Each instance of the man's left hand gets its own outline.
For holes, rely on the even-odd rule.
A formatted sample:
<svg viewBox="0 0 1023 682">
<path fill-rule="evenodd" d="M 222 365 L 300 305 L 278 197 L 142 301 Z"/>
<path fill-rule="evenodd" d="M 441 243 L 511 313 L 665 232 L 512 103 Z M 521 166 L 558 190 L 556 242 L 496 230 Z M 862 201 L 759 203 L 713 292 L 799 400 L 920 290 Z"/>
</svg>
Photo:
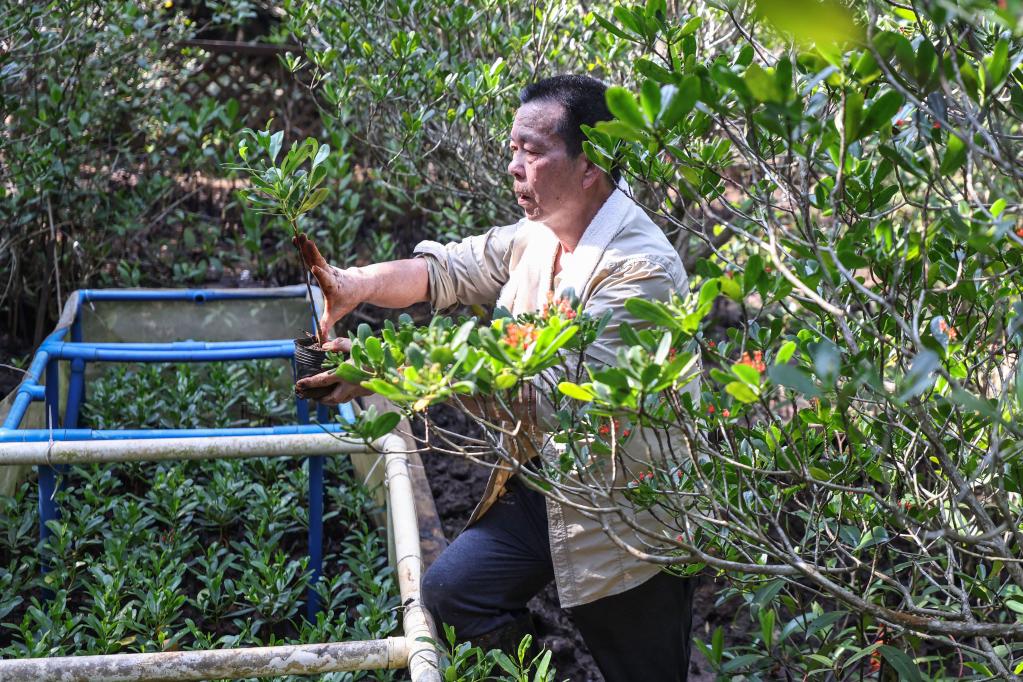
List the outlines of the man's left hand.
<svg viewBox="0 0 1023 682">
<path fill-rule="evenodd" d="M 355 398 L 371 394 L 372 392 L 358 385 L 345 381 L 332 370 L 330 370 L 301 379 L 295 384 L 299 397 L 303 397 L 303 391 L 315 388 L 334 387 L 331 392 L 315 401 L 327 405 L 338 405 L 349 401 Z M 343 338 L 339 338 L 323 343 L 324 349 L 334 352 L 345 353 L 349 352 L 351 348 L 351 340 Z"/>
</svg>

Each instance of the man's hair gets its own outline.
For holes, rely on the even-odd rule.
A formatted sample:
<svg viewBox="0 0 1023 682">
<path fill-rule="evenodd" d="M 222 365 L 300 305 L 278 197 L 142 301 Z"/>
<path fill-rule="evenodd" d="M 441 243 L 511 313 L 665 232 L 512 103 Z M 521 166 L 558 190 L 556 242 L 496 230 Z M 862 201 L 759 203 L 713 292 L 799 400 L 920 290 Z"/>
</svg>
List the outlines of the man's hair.
<svg viewBox="0 0 1023 682">
<path fill-rule="evenodd" d="M 563 107 L 564 113 L 557 129 L 557 133 L 563 140 L 570 155 L 574 157 L 582 153 L 582 143 L 586 139 L 581 129 L 581 125 L 593 126 L 600 121 L 612 120 L 613 116 L 607 106 L 605 96 L 607 86 L 602 82 L 592 77 L 581 75 L 560 75 L 541 80 L 526 86 L 520 93 L 520 103 L 525 104 L 536 101 L 556 102 Z"/>
</svg>

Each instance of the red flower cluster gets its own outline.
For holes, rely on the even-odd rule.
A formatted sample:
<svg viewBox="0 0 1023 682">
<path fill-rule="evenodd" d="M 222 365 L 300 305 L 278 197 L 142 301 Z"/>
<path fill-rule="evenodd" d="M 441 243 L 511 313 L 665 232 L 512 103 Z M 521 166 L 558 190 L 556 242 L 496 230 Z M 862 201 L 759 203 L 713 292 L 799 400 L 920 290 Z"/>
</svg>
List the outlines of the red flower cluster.
<svg viewBox="0 0 1023 682">
<path fill-rule="evenodd" d="M 635 479 L 630 483 L 633 485 L 637 485 L 641 484 L 644 480 L 648 481 L 652 481 L 654 477 L 653 472 L 649 471 L 639 473 L 637 479 Z"/>
<path fill-rule="evenodd" d="M 602 436 L 609 436 L 611 433 L 611 423 L 604 423 L 598 427 L 598 434 Z M 620 433 L 622 437 L 628 437 L 631 433 L 630 429 L 621 430 L 621 426 L 619 420 L 615 419 L 613 423 L 615 431 Z"/>
<path fill-rule="evenodd" d="M 553 292 L 548 292 L 547 297 L 547 302 L 543 305 L 541 313 L 544 318 L 549 317 L 556 314 L 566 319 L 570 320 L 575 318 L 577 314 L 571 305 L 567 298 L 563 297 L 555 302 Z"/>
<path fill-rule="evenodd" d="M 875 673 L 880 671 L 881 663 L 881 655 L 880 648 L 873 650 L 870 656 L 870 672 Z M 885 629 L 883 624 L 881 624 L 878 629 L 878 636 L 876 642 L 882 645 L 885 645 Z"/>
<path fill-rule="evenodd" d="M 504 341 L 513 347 L 524 349 L 536 341 L 537 336 L 537 332 L 533 324 L 508 324 L 505 328 L 505 334 Z"/>
<path fill-rule="evenodd" d="M 737 364 L 749 365 L 759 372 L 765 371 L 766 366 L 763 360 L 761 351 L 755 351 L 752 358 L 748 352 L 743 353 L 742 357 Z"/>
<path fill-rule="evenodd" d="M 1016 236 L 1022 238 L 1023 238 L 1023 226 L 1015 231 Z"/>
<path fill-rule="evenodd" d="M 947 322 L 942 319 L 939 323 L 939 330 L 947 336 L 950 340 L 954 340 L 957 336 L 957 332 L 955 328 L 947 324 Z"/>
</svg>

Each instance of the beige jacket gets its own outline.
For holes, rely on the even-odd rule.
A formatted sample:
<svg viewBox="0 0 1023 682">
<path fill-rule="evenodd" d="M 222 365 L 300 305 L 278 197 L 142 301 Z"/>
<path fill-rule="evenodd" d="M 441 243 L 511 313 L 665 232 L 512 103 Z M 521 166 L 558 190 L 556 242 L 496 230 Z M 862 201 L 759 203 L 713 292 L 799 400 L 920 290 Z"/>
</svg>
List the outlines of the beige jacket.
<svg viewBox="0 0 1023 682">
<path fill-rule="evenodd" d="M 558 298 L 571 288 L 579 298 L 585 312 L 599 318 L 609 309 L 614 315 L 599 339 L 587 350 L 587 362 L 592 366 L 615 363 L 617 349 L 623 345 L 617 329 L 625 321 L 640 329 L 646 324 L 630 315 L 622 304 L 632 296 L 667 301 L 673 292 L 684 293 L 688 284 L 680 258 L 659 227 L 622 190 L 616 190 L 598 212 L 572 254 L 562 254 L 560 274 L 551 278 L 558 240 L 544 224 L 525 220 L 447 245 L 426 241 L 417 245 L 414 252 L 428 261 L 431 302 L 437 311 L 459 304 L 496 304 L 516 314 L 539 310 L 552 290 Z M 551 548 L 557 587 L 562 607 L 572 607 L 625 591 L 644 582 L 660 570 L 658 566 L 638 559 L 617 545 L 601 528 L 604 522 L 623 540 L 641 549 L 645 544 L 617 513 L 585 512 L 547 497 L 547 507 Z M 613 467 L 607 462 L 599 474 L 587 473 L 590 493 L 566 497 L 588 507 L 620 505 L 623 500 L 619 493 L 611 501 L 603 490 L 628 483 L 653 459 L 663 457 L 653 439 L 634 433 L 620 452 Z M 498 470 L 492 474 L 486 492 L 469 523 L 479 518 L 499 495 L 511 472 Z M 548 389 L 540 392 L 537 409 L 542 424 L 554 410 L 544 395 L 550 395 Z M 657 528 L 657 522 L 647 512 L 631 516 L 645 528 Z M 555 386 L 559 377 L 547 377 Z"/>
</svg>

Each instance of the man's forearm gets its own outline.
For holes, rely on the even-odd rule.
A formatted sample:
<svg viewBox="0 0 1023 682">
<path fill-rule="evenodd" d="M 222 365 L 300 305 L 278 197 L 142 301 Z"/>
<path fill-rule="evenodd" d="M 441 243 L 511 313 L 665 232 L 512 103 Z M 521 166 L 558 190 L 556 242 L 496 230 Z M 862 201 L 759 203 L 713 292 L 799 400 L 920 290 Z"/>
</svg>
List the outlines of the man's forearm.
<svg viewBox="0 0 1023 682">
<path fill-rule="evenodd" d="M 357 297 L 359 301 L 386 308 L 404 308 L 417 303 L 429 301 L 429 273 L 426 261 L 420 258 L 384 262 L 361 267 L 349 268 L 344 274 L 351 274 L 357 290 Z"/>
</svg>

